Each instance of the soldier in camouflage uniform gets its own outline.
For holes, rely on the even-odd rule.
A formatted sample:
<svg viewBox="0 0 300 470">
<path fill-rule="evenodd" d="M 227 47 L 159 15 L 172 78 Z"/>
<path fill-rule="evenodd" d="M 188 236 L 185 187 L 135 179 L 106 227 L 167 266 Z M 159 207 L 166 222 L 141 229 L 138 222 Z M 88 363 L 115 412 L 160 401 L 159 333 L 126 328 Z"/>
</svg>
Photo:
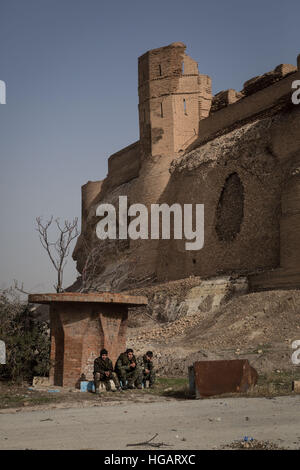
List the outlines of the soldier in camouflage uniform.
<svg viewBox="0 0 300 470">
<path fill-rule="evenodd" d="M 94 375 L 95 393 L 99 395 L 99 386 L 101 381 L 103 381 L 105 385 L 107 391 L 111 391 L 111 387 L 110 380 L 113 380 L 117 390 L 120 391 L 122 390 L 116 374 L 113 369 L 112 361 L 108 357 L 108 351 L 105 349 L 101 349 L 99 357 L 95 359 L 94 364 Z"/>
<path fill-rule="evenodd" d="M 155 371 L 153 363 L 153 352 L 151 351 L 147 351 L 147 352 L 143 357 L 142 367 L 143 369 L 143 376 L 142 380 L 145 388 L 146 386 L 146 381 L 149 380 L 149 387 L 152 388 L 154 387 L 156 375 L 155 377 Z"/>
<path fill-rule="evenodd" d="M 125 389 L 130 388 L 128 389 L 133 389 L 135 386 L 140 389 L 142 388 L 142 373 L 141 369 L 138 365 L 132 349 L 128 349 L 123 353 L 121 353 L 116 363 L 115 370 L 117 374 L 120 381 L 122 381 L 122 388 Z M 127 380 L 128 384 L 126 387 L 126 381 Z"/>
</svg>

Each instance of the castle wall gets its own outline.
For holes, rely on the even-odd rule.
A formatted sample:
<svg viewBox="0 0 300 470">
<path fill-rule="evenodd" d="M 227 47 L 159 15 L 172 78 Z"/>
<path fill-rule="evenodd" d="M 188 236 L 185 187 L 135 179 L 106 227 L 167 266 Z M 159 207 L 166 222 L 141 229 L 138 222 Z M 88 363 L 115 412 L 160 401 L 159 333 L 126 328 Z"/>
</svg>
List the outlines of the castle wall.
<svg viewBox="0 0 300 470">
<path fill-rule="evenodd" d="M 245 273 L 261 268 L 268 268 L 278 266 L 280 257 L 280 240 L 279 236 L 280 220 L 280 194 L 284 174 L 275 156 L 269 150 L 271 135 L 272 118 L 266 118 L 243 126 L 210 142 L 187 155 L 184 159 L 173 163 L 172 176 L 162 199 L 170 205 L 176 201 L 183 207 L 184 204 L 204 204 L 205 216 L 204 229 L 204 246 L 201 250 L 189 251 L 185 249 L 186 240 L 161 240 L 157 260 L 158 265 L 157 270 L 159 280 L 178 279 L 191 275 L 208 276 L 225 273 Z"/>
<path fill-rule="evenodd" d="M 81 232 L 84 232 L 86 228 L 86 222 L 91 205 L 93 201 L 99 193 L 100 193 L 103 181 L 94 181 L 96 182 L 89 181 L 89 182 L 82 186 L 81 190 L 82 200 L 82 207 L 81 228 Z"/>
<path fill-rule="evenodd" d="M 187 75 L 185 70 L 185 74 L 179 79 L 177 91 L 173 96 L 174 135 L 174 151 L 177 152 L 189 145 L 198 135 L 198 131 L 199 121 L 206 118 L 209 114 L 212 99 L 211 90 L 211 78 L 205 75 Z"/>
<path fill-rule="evenodd" d="M 188 150 L 194 149 L 220 133 L 228 132 L 232 127 L 236 127 L 246 121 L 273 107 L 277 104 L 280 106 L 280 102 L 282 99 L 286 101 L 287 96 L 291 100 L 291 96 L 292 90 L 291 86 L 293 81 L 300 79 L 300 73 L 294 66 L 294 72 L 290 74 L 281 80 L 276 82 L 270 86 L 258 90 L 253 94 L 237 101 L 210 115 L 206 119 L 199 121 L 199 137 L 192 144 Z"/>
<path fill-rule="evenodd" d="M 123 184 L 133 179 L 134 178 L 138 177 L 140 168 L 140 145 L 139 141 L 138 141 L 125 148 L 110 156 L 108 160 L 108 183 L 111 189 Z"/>
<path fill-rule="evenodd" d="M 206 75 L 199 74 L 197 62 L 184 53 L 186 46 L 182 43 L 173 43 L 166 47 L 150 51 L 139 58 L 139 102 L 140 138 L 144 156 L 157 155 L 174 158 L 179 150 L 197 136 L 199 120 L 208 117 L 212 99 L 211 90 L 211 79 Z"/>
<path fill-rule="evenodd" d="M 248 273 L 280 267 L 296 269 L 300 261 L 300 251 L 295 257 L 291 246 L 295 246 L 300 234 L 299 204 L 300 132 L 300 108 L 291 104 L 292 82 L 300 79 L 300 72 L 295 66 L 282 64 L 266 74 L 246 81 L 242 91 L 228 90 L 220 92 L 212 99 L 210 77 L 198 73 L 197 63 L 185 54 L 185 46 L 181 43 L 174 43 L 169 46 L 148 52 L 139 58 L 139 102 L 140 140 L 111 156 L 108 165 L 108 175 L 104 182 L 88 183 L 83 193 L 84 234 L 80 237 L 73 255 L 78 262 L 78 269 L 83 270 L 86 257 L 82 248 L 84 239 L 98 249 L 97 289 L 123 289 L 136 283 L 181 279 L 192 275 L 206 277 L 221 274 Z M 128 204 L 143 203 L 149 211 L 152 203 L 205 204 L 205 244 L 203 250 L 189 251 L 185 249 L 186 240 L 133 240 L 126 242 L 97 239 L 95 228 L 97 223 L 96 208 L 100 202 L 109 202 L 117 206 L 120 194 L 128 196 Z"/>
<path fill-rule="evenodd" d="M 284 188 L 282 203 L 282 214 L 280 227 L 281 233 L 281 237 L 280 264 L 282 268 L 293 269 L 299 269 L 300 263 L 300 249 L 299 245 L 300 227 L 300 178 L 299 174 L 295 174 L 289 181 L 288 187 Z"/>
</svg>

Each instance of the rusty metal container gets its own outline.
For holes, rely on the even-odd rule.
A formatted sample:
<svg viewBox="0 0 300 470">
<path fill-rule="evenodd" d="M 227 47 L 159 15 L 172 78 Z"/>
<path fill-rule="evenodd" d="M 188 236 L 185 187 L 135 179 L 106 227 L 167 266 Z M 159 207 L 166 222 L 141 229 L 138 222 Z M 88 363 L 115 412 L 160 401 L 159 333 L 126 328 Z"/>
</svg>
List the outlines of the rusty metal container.
<svg viewBox="0 0 300 470">
<path fill-rule="evenodd" d="M 244 392 L 248 390 L 250 386 L 254 386 L 257 382 L 258 375 L 256 370 L 250 365 L 248 360 L 240 359 L 238 360 L 201 361 L 196 362 L 189 368 L 190 388 L 194 388 L 196 398 L 206 397 L 226 393 L 231 393 Z"/>
</svg>

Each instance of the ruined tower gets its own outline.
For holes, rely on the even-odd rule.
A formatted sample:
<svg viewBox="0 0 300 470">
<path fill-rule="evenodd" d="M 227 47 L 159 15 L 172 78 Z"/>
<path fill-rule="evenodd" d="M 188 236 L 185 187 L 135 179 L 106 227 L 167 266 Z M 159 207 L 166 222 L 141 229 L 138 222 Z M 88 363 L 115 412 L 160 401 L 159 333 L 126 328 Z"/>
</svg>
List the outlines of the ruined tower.
<svg viewBox="0 0 300 470">
<path fill-rule="evenodd" d="M 173 158 L 180 150 L 185 148 L 198 134 L 199 121 L 208 116 L 210 110 L 212 97 L 211 92 L 211 81 L 210 76 L 199 74 L 197 62 L 185 54 L 186 46 L 180 41 L 161 48 L 150 50 L 139 58 L 138 65 L 140 142 L 143 155 L 160 156 L 169 156 Z"/>
</svg>

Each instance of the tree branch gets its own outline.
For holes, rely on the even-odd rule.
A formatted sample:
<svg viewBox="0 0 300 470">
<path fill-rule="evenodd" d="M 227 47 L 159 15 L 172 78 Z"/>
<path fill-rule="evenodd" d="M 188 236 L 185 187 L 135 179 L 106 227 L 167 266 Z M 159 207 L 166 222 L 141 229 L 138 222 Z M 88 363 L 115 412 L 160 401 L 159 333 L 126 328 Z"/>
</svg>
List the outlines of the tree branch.
<svg viewBox="0 0 300 470">
<path fill-rule="evenodd" d="M 53 221 L 53 215 L 44 225 L 41 217 L 36 217 L 36 230 L 38 231 L 41 244 L 46 251 L 52 264 L 57 272 L 57 284 L 54 286 L 57 292 L 62 292 L 63 276 L 63 272 L 67 262 L 67 258 L 69 254 L 71 242 L 78 236 L 78 218 L 75 218 L 71 223 L 67 220 L 64 221 L 64 225 L 61 225 L 58 217 L 55 221 L 59 234 L 57 240 L 54 242 L 50 242 L 48 236 L 48 231 Z"/>
</svg>

